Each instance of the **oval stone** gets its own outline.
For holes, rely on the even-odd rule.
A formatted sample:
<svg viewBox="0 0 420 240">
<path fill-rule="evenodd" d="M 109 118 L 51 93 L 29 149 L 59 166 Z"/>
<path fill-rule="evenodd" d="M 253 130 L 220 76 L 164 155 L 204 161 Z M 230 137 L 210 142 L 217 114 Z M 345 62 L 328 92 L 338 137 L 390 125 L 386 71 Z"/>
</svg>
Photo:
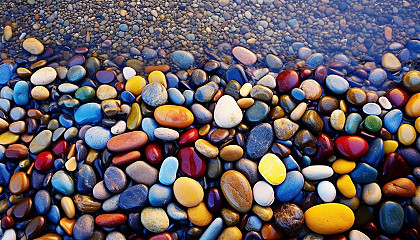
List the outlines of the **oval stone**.
<svg viewBox="0 0 420 240">
<path fill-rule="evenodd" d="M 220 181 L 220 185 L 223 193 L 226 199 L 231 206 L 238 211 L 243 213 L 249 211 L 251 208 L 253 200 L 253 196 L 251 187 L 246 177 L 239 172 L 234 170 L 229 170 L 223 174 Z"/>
<path fill-rule="evenodd" d="M 242 121 L 243 115 L 242 111 L 239 107 L 237 103 L 234 98 L 228 95 L 223 95 L 217 102 L 214 111 L 214 119 L 217 125 L 222 128 L 231 128 L 236 126 Z"/>
<path fill-rule="evenodd" d="M 292 89 L 297 87 L 299 84 L 299 76 L 297 72 L 293 70 L 285 70 L 278 74 L 277 78 L 276 79 L 278 91 L 282 93 L 289 93 Z"/>
<path fill-rule="evenodd" d="M 148 139 L 148 137 L 146 133 L 142 131 L 131 131 L 133 132 L 129 132 L 118 135 L 111 138 L 107 143 L 107 147 L 110 151 L 119 152 L 125 152 L 135 150 L 142 147 L 147 143 Z"/>
<path fill-rule="evenodd" d="M 185 128 L 190 126 L 193 122 L 194 121 L 194 117 L 190 110 L 184 107 L 175 105 L 164 105 L 155 109 L 154 114 L 155 120 L 160 124 L 163 126 L 167 127 L 178 128 Z"/>
<path fill-rule="evenodd" d="M 180 177 L 174 182 L 173 189 L 174 194 L 177 201 L 182 205 L 186 207 L 192 207 L 196 206 L 202 201 L 204 197 L 204 193 L 203 189 L 199 183 L 195 180 L 191 178 L 187 177 Z"/>
<path fill-rule="evenodd" d="M 368 151 L 369 147 L 368 143 L 362 138 L 358 136 L 342 136 L 335 139 L 335 144 L 337 149 L 345 158 L 350 159 L 358 159 L 360 158 Z"/>
<path fill-rule="evenodd" d="M 383 203 L 382 204 L 379 211 L 379 219 L 381 228 L 387 233 L 390 234 L 394 234 L 400 231 L 403 225 L 404 221 L 404 211 L 402 207 L 397 203 L 392 201 L 387 201 Z"/>
</svg>

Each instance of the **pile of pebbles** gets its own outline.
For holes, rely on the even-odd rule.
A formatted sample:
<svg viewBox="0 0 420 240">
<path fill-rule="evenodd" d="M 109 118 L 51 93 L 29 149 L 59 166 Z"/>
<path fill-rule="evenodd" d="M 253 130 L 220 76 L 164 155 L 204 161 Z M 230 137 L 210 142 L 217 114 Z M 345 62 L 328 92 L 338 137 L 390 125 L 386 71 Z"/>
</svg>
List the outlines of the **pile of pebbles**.
<svg viewBox="0 0 420 240">
<path fill-rule="evenodd" d="M 420 239 L 418 216 L 420 209 L 420 136 L 420 73 L 410 61 L 402 61 L 397 51 L 383 54 L 380 63 L 368 62 L 352 65 L 352 60 L 343 54 L 333 56 L 328 64 L 321 53 L 312 53 L 294 64 L 294 69 L 286 69 L 278 56 L 270 54 L 261 62 L 255 53 L 244 47 L 236 46 L 231 52 L 237 63 L 231 65 L 215 60 L 198 60 L 190 52 L 178 50 L 171 53 L 172 67 L 168 65 L 142 66 L 137 59 L 123 59 L 119 62 L 101 61 L 97 54 L 84 47 L 76 48 L 68 61 L 57 59 L 53 50 L 34 38 L 28 38 L 23 41 L 24 58 L 4 59 L 0 65 L 0 191 L 1 239 L 46 239 L 50 240 L 67 239 L 155 239 L 337 239 Z M 420 40 L 408 40 L 404 46 L 413 56 L 420 53 Z"/>
</svg>

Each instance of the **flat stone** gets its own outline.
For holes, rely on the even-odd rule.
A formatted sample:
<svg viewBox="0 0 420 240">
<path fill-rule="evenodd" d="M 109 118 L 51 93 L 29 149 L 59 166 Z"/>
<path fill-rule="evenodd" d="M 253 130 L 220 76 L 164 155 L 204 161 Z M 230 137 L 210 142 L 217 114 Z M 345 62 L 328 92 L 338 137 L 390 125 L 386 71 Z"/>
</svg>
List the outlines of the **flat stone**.
<svg viewBox="0 0 420 240">
<path fill-rule="evenodd" d="M 232 48 L 232 53 L 235 58 L 243 64 L 246 65 L 250 66 L 254 64 L 257 60 L 255 53 L 254 53 L 248 49 L 240 46 L 239 46 Z"/>
<path fill-rule="evenodd" d="M 257 159 L 262 157 L 268 150 L 272 143 L 274 136 L 273 130 L 270 124 L 266 123 L 264 123 L 254 127 L 250 132 L 246 143 L 246 153 L 250 159 Z"/>
<path fill-rule="evenodd" d="M 40 69 L 33 73 L 30 79 L 31 83 L 35 85 L 40 85 L 42 86 L 47 85 L 55 81 L 56 77 L 57 77 L 57 73 L 55 69 L 51 67 L 44 67 Z"/>
<path fill-rule="evenodd" d="M 147 185 L 145 186 L 150 186 L 157 182 L 158 176 L 159 173 L 157 169 L 151 166 L 145 162 L 143 161 L 136 161 L 128 166 L 125 171 L 129 177 L 138 183 L 141 183 Z"/>
</svg>

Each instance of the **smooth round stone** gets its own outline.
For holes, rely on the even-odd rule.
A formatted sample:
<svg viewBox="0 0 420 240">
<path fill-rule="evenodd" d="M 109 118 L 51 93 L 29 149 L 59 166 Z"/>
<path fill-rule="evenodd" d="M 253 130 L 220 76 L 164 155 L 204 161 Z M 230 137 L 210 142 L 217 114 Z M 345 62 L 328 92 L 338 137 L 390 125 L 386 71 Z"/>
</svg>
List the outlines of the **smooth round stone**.
<svg viewBox="0 0 420 240">
<path fill-rule="evenodd" d="M 275 120 L 273 126 L 274 124 L 274 130 L 277 138 L 281 140 L 286 140 L 291 138 L 297 131 L 299 127 L 299 125 L 292 121 L 286 118 L 282 118 Z"/>
<path fill-rule="evenodd" d="M 291 171 L 286 174 L 286 177 L 283 183 L 276 187 L 275 192 L 276 199 L 280 201 L 285 202 L 292 200 L 302 189 L 304 184 L 304 180 L 303 176 L 300 172 L 296 171 Z"/>
<path fill-rule="evenodd" d="M 240 62 L 245 65 L 250 66 L 254 64 L 257 60 L 257 58 L 256 54 L 244 47 L 238 46 L 232 49 L 232 53 L 235 58 Z"/>
<path fill-rule="evenodd" d="M 104 182 L 108 190 L 113 193 L 118 193 L 122 191 L 126 186 L 127 182 L 126 176 L 122 170 L 116 167 L 112 166 L 107 168 L 104 174 Z"/>
<path fill-rule="evenodd" d="M 386 114 L 383 120 L 384 124 L 384 127 L 392 134 L 394 134 L 398 129 L 402 121 L 403 117 L 403 116 L 402 112 L 398 109 L 393 109 Z"/>
<path fill-rule="evenodd" d="M 356 106 L 360 106 L 366 103 L 367 99 L 367 96 L 365 92 L 360 88 L 350 88 L 346 93 L 346 99 L 349 103 L 354 105 Z"/>
<path fill-rule="evenodd" d="M 73 180 L 68 174 L 61 170 L 59 171 L 58 171 L 52 176 L 51 181 L 53 188 L 62 193 L 65 195 L 72 195 L 74 192 L 74 184 Z"/>
<path fill-rule="evenodd" d="M 166 205 L 171 201 L 172 195 L 172 189 L 169 187 L 158 184 L 154 184 L 149 190 L 149 193 L 148 198 L 151 205 L 155 207 L 161 207 Z"/>
<path fill-rule="evenodd" d="M 302 210 L 296 205 L 292 203 L 287 203 L 281 205 L 275 209 L 274 214 L 275 223 L 277 227 L 278 227 L 280 231 L 284 232 L 290 236 L 297 236 L 302 229 L 304 225 L 304 214 Z"/>
<path fill-rule="evenodd" d="M 198 88 L 194 96 L 197 101 L 205 103 L 211 101 L 216 93 L 218 91 L 219 87 L 216 83 L 212 81 Z"/>
<path fill-rule="evenodd" d="M 336 94 L 344 94 L 349 88 L 349 84 L 347 80 L 340 76 L 336 75 L 328 75 L 326 79 L 326 86 L 327 86 L 329 90 Z"/>
<path fill-rule="evenodd" d="M 76 240 L 87 240 L 91 239 L 94 233 L 94 219 L 91 215 L 87 214 L 84 214 L 77 219 L 73 228 L 73 235 Z"/>
<path fill-rule="evenodd" d="M 125 86 L 125 90 L 135 95 L 136 96 L 140 95 L 142 92 L 147 83 L 145 79 L 143 77 L 139 76 L 134 76 L 130 78 L 129 78 L 126 83 Z"/>
<path fill-rule="evenodd" d="M 196 206 L 202 201 L 204 197 L 204 193 L 203 189 L 199 183 L 195 180 L 191 178 L 187 177 L 180 177 L 174 182 L 173 189 L 174 195 L 177 201 L 182 205 L 186 207 L 192 207 Z"/>
<path fill-rule="evenodd" d="M 317 189 L 318 194 L 322 200 L 322 201 L 327 202 L 333 202 L 336 196 L 336 191 L 335 187 L 331 182 L 327 181 L 323 181 L 318 184 Z"/>
<path fill-rule="evenodd" d="M 303 90 L 305 94 L 305 98 L 311 100 L 318 100 L 322 93 L 322 89 L 320 85 L 317 81 L 310 79 L 309 79 L 302 82 L 299 88 Z"/>
<path fill-rule="evenodd" d="M 356 159 L 360 158 L 368 151 L 369 147 L 368 143 L 362 138 L 357 136 L 342 136 L 335 139 L 335 144 L 337 149 L 340 153 L 342 155 L 346 158 L 349 159 Z"/>
<path fill-rule="evenodd" d="M 199 104 L 194 104 L 191 106 L 191 110 L 194 116 L 195 120 L 198 124 L 205 124 L 210 123 L 213 119 L 213 114 L 206 108 L 203 105 Z"/>
<path fill-rule="evenodd" d="M 155 109 L 154 114 L 155 120 L 161 125 L 165 127 L 176 128 L 184 128 L 188 127 L 193 123 L 194 119 L 194 117 L 192 113 L 186 108 L 181 106 L 171 105 L 165 105 L 159 107 Z"/>
<path fill-rule="evenodd" d="M 367 235 L 360 231 L 356 230 L 351 230 L 349 234 L 349 240 L 370 240 L 370 239 Z"/>
<path fill-rule="evenodd" d="M 339 108 L 339 102 L 335 97 L 329 96 L 322 96 L 318 102 L 318 110 L 319 112 L 324 114 L 328 114 L 335 110 Z M 293 94 L 293 91 L 292 92 Z"/>
<path fill-rule="evenodd" d="M 18 141 L 19 139 L 19 135 L 13 133 L 9 131 L 3 132 L 5 133 L 0 134 L 0 144 L 5 145 L 9 145 L 14 143 Z M 36 143 L 35 143 L 33 144 L 32 145 L 32 149 L 38 150 L 43 146 L 40 146 Z"/>
<path fill-rule="evenodd" d="M 154 130 L 159 127 L 159 124 L 152 118 L 144 118 L 141 123 L 141 126 L 143 130 L 146 134 L 148 138 L 151 141 L 155 141 L 156 139 L 154 135 Z M 156 113 L 156 110 L 155 111 Z"/>
<path fill-rule="evenodd" d="M 144 209 L 143 209 L 141 213 L 141 222 L 146 229 L 152 232 L 156 233 L 160 233 L 165 231 L 169 226 L 169 219 L 166 213 L 163 209 L 159 208 L 153 208 L 149 207 Z"/>
<path fill-rule="evenodd" d="M 324 165 L 312 165 L 302 169 L 302 173 L 306 180 L 319 180 L 331 177 L 333 174 L 334 173 L 332 168 L 328 166 Z"/>
<path fill-rule="evenodd" d="M 41 101 L 49 99 L 50 93 L 47 88 L 46 88 L 42 86 L 34 86 L 36 87 L 32 88 L 31 93 L 30 93 L 32 97 L 36 100 Z"/>
<path fill-rule="evenodd" d="M 30 184 L 29 179 L 26 173 L 24 172 L 19 172 L 21 171 L 14 173 L 10 179 L 9 185 L 9 189 L 12 194 L 20 194 L 27 190 L 29 188 Z"/>
<path fill-rule="evenodd" d="M 272 185 L 278 185 L 282 183 L 285 179 L 286 177 L 286 168 L 281 160 L 275 155 L 271 153 L 268 153 L 262 157 L 258 165 L 258 169 L 260 173 L 264 178 L 266 181 Z"/>
<path fill-rule="evenodd" d="M 99 182 L 94 186 L 92 193 L 95 198 L 99 200 L 103 200 L 107 199 L 112 196 L 110 192 L 107 189 L 103 180 Z"/>
<path fill-rule="evenodd" d="M 227 145 L 220 150 L 220 155 L 219 153 L 220 158 L 226 161 L 236 161 L 243 157 L 243 153 L 244 153 L 242 148 L 240 146 L 236 145 Z"/>
<path fill-rule="evenodd" d="M 129 132 L 118 135 L 111 138 L 107 143 L 107 147 L 110 151 L 117 152 L 126 152 L 134 150 L 136 150 L 142 147 L 147 143 L 148 139 L 147 135 L 145 132 L 141 131 L 131 131 L 133 132 Z"/>
<path fill-rule="evenodd" d="M 218 156 L 219 154 L 219 149 L 215 146 L 213 145 L 209 142 L 203 139 L 197 139 L 194 145 L 196 150 L 200 153 L 206 157 L 210 158 L 214 158 Z"/>
<path fill-rule="evenodd" d="M 159 127 L 154 130 L 154 135 L 155 137 L 164 141 L 174 141 L 178 139 L 179 137 L 179 133 L 175 130 L 168 128 Z"/>
<path fill-rule="evenodd" d="M 177 159 L 174 157 L 168 157 L 163 161 L 159 171 L 159 180 L 162 184 L 166 185 L 170 185 L 175 181 L 176 177 L 176 175 L 179 165 L 178 159 Z"/>
<path fill-rule="evenodd" d="M 383 203 L 382 204 L 379 211 L 379 219 L 381 228 L 387 233 L 390 234 L 394 234 L 400 231 L 403 225 L 404 221 L 404 211 L 402 207 L 397 203 L 392 201 L 387 201 Z"/>
<path fill-rule="evenodd" d="M 407 176 L 410 172 L 410 168 L 407 163 L 398 153 L 392 152 L 386 156 L 385 160 L 383 164 L 381 178 L 384 182 L 387 182 L 397 178 Z"/>
<path fill-rule="evenodd" d="M 263 77 L 257 82 L 257 85 L 261 85 L 267 87 L 271 89 L 275 89 L 276 87 L 276 79 L 271 75 L 267 75 Z"/>
<path fill-rule="evenodd" d="M 357 167 L 349 174 L 353 181 L 353 182 L 358 183 L 370 183 L 376 180 L 377 175 L 378 173 L 376 169 L 372 167 L 365 163 L 359 163 L 355 166 Z"/>
<path fill-rule="evenodd" d="M 9 184 L 9 181 L 11 176 L 8 170 L 7 169 L 6 165 L 2 163 L 0 163 L 0 186 L 4 186 Z"/>
<path fill-rule="evenodd" d="M 47 190 L 41 190 L 37 192 L 34 198 L 34 204 L 36 209 L 39 214 L 43 215 L 47 213 L 48 213 L 49 210 L 51 206 L 51 197 Z"/>
<path fill-rule="evenodd" d="M 359 113 L 352 113 L 348 115 L 346 121 L 344 128 L 345 132 L 350 135 L 355 134 L 356 134 L 357 131 L 360 124 L 363 120 Z"/>
<path fill-rule="evenodd" d="M 367 184 L 363 187 L 362 196 L 363 201 L 368 205 L 372 205 L 378 204 L 382 197 L 382 194 L 380 186 L 376 183 L 371 183 Z"/>
<path fill-rule="evenodd" d="M 184 70 L 188 69 L 194 62 L 194 56 L 189 52 L 181 50 L 176 50 L 178 51 L 174 51 L 171 56 L 172 61 L 179 67 Z"/>
<path fill-rule="evenodd" d="M 346 174 L 339 177 L 336 184 L 339 191 L 347 198 L 351 198 L 355 197 L 356 193 L 356 189 L 349 175 Z"/>
<path fill-rule="evenodd" d="M 382 139 L 380 138 L 376 138 L 374 141 L 370 142 L 369 146 L 369 150 L 367 152 L 361 159 L 362 162 L 365 162 L 374 167 L 379 167 L 379 166 L 382 162 L 384 155 L 384 143 Z"/>
<path fill-rule="evenodd" d="M 102 70 L 97 72 L 96 73 L 96 78 L 99 82 L 104 83 L 109 83 L 115 80 L 116 78 L 116 73 L 114 71 L 110 70 Z"/>
<path fill-rule="evenodd" d="M 81 101 L 84 102 L 88 102 L 94 99 L 95 95 L 95 89 L 89 86 L 84 86 L 82 87 L 77 89 L 75 93 L 75 97 Z"/>
<path fill-rule="evenodd" d="M 401 63 L 395 55 L 391 53 L 385 53 L 382 57 L 382 66 L 386 69 L 391 72 L 395 72 L 401 69 Z"/>
<path fill-rule="evenodd" d="M 385 70 L 381 68 L 374 68 L 369 75 L 368 79 L 372 85 L 378 86 L 382 84 L 387 78 L 387 74 Z"/>
<path fill-rule="evenodd" d="M 387 183 L 382 187 L 382 191 L 385 197 L 392 198 L 410 198 L 415 196 L 416 188 L 415 184 L 410 179 L 406 178 L 399 178 Z"/>
<path fill-rule="evenodd" d="M 242 121 L 243 115 L 241 110 L 237 104 L 234 98 L 228 95 L 223 95 L 217 102 L 214 112 L 214 119 L 217 125 L 222 128 L 231 128 L 236 126 Z"/>
<path fill-rule="evenodd" d="M 256 203 L 262 206 L 270 206 L 274 201 L 274 191 L 271 185 L 264 181 L 258 181 L 253 187 L 253 191 L 254 199 Z"/>
<path fill-rule="evenodd" d="M 41 216 L 36 216 L 38 217 L 33 218 L 28 224 L 25 229 L 25 233 L 26 239 L 33 239 L 40 236 L 43 232 L 45 228 L 47 225 L 47 220 L 45 217 Z"/>
<path fill-rule="evenodd" d="M 388 154 L 396 151 L 398 147 L 398 142 L 394 140 L 387 140 L 385 141 L 384 142 L 384 154 L 386 155 Z"/>
<path fill-rule="evenodd" d="M 194 149 L 193 147 L 186 147 L 181 149 L 178 153 L 178 158 L 180 162 L 180 169 L 185 175 L 189 177 L 196 178 L 203 176 L 206 170 L 206 164 L 202 156 L 197 153 Z"/>
<path fill-rule="evenodd" d="M 89 194 L 93 192 L 92 191 L 96 183 L 97 179 L 96 180 L 96 175 L 93 168 L 89 165 L 86 164 L 82 164 L 79 168 L 77 176 L 76 186 L 79 193 L 85 194 Z"/>
<path fill-rule="evenodd" d="M 60 202 L 61 202 L 61 207 L 63 211 L 68 218 L 74 218 L 75 214 L 75 207 L 73 202 L 72 199 L 66 196 L 62 198 Z"/>
<path fill-rule="evenodd" d="M 250 93 L 250 96 L 254 99 L 268 102 L 269 101 L 273 98 L 273 92 L 267 87 L 259 85 L 257 85 L 253 87 Z"/>
<path fill-rule="evenodd" d="M 339 109 L 335 109 L 331 114 L 330 119 L 330 123 L 333 128 L 338 131 L 342 131 L 345 126 L 346 119 L 345 115 L 343 111 Z"/>
<path fill-rule="evenodd" d="M 382 125 L 382 120 L 378 116 L 372 115 L 370 115 L 366 117 L 364 121 L 364 125 L 367 130 L 371 132 L 377 132 L 381 129 Z"/>
<path fill-rule="evenodd" d="M 44 50 L 44 45 L 38 40 L 34 38 L 28 38 L 24 40 L 22 44 L 23 49 L 24 49 L 31 54 L 37 55 L 41 54 Z"/>
<path fill-rule="evenodd" d="M 17 219 L 22 219 L 26 218 L 32 213 L 33 207 L 33 203 L 32 198 L 28 197 L 26 197 L 19 201 L 14 207 L 11 213 L 12 216 Z"/>
<path fill-rule="evenodd" d="M 221 188 L 224 195 L 229 204 L 236 210 L 243 213 L 249 211 L 251 208 L 253 200 L 252 190 L 250 185 L 247 179 L 240 172 L 233 170 L 229 170 L 222 175 L 220 182 Z"/>
<path fill-rule="evenodd" d="M 117 91 L 114 87 L 107 85 L 104 84 L 104 85 L 99 86 L 97 90 L 96 95 L 99 100 L 103 100 L 112 99 L 117 97 Z"/>
<path fill-rule="evenodd" d="M 407 146 L 412 144 L 415 140 L 417 136 L 417 134 L 414 127 L 412 125 L 406 124 L 402 124 L 398 129 L 397 134 L 398 137 L 398 141 L 402 144 Z"/>
<path fill-rule="evenodd" d="M 308 209 L 304 214 L 305 218 L 305 224 L 313 231 L 320 234 L 336 234 L 344 232 L 351 228 L 355 220 L 355 217 L 352 210 L 348 207 L 342 204 L 336 203 L 327 203 L 323 204 L 317 205 Z"/>
<path fill-rule="evenodd" d="M 282 93 L 288 93 L 293 90 L 292 89 L 297 87 L 299 84 L 299 77 L 297 72 L 293 70 L 287 70 L 280 72 L 276 79 L 277 83 L 277 87 L 279 92 Z"/>
<path fill-rule="evenodd" d="M 222 198 L 220 191 L 216 188 L 212 188 L 208 190 L 205 197 L 205 203 L 209 211 L 216 213 L 220 211 L 223 205 L 223 201 Z"/>
<path fill-rule="evenodd" d="M 146 186 L 142 184 L 139 184 L 129 187 L 121 193 L 119 200 L 119 207 L 124 210 L 132 211 L 140 209 L 146 205 L 147 203 L 148 190 L 147 186 Z"/>
<path fill-rule="evenodd" d="M 94 149 L 98 150 L 102 150 L 106 148 L 107 146 L 108 141 L 110 140 L 112 136 L 111 132 L 107 129 L 103 127 L 98 126 L 94 126 L 86 131 L 85 137 L 85 141 L 88 146 Z"/>
<path fill-rule="evenodd" d="M 52 137 L 52 132 L 49 130 L 44 130 L 38 134 L 31 142 L 29 146 L 30 153 L 37 154 L 43 151 L 47 148 L 48 148 L 51 143 Z"/>
<path fill-rule="evenodd" d="M 13 64 L 9 63 L 5 63 L 0 65 L 0 82 L 1 84 L 5 84 L 12 78 L 13 72 L 14 67 Z"/>
<path fill-rule="evenodd" d="M 125 214 L 117 213 L 111 213 L 109 214 L 102 214 L 98 215 L 95 219 L 95 223 L 100 226 L 103 227 L 114 227 L 118 226 L 122 224 L 127 220 L 127 216 L 123 215 Z"/>
<path fill-rule="evenodd" d="M 276 71 L 281 69 L 283 65 L 283 63 L 281 59 L 277 56 L 273 54 L 267 54 L 265 60 L 266 63 L 269 68 Z"/>
<path fill-rule="evenodd" d="M 407 103 L 408 99 L 408 95 L 405 91 L 400 88 L 393 88 L 387 92 L 386 96 L 392 105 L 398 108 L 402 107 Z"/>
<path fill-rule="evenodd" d="M 169 216 L 170 217 L 175 220 L 183 220 L 187 219 L 187 213 L 181 208 L 174 203 L 172 202 L 173 203 L 169 203 L 167 207 L 167 213 Z"/>
<path fill-rule="evenodd" d="M 13 97 L 15 104 L 22 106 L 23 105 L 27 105 L 29 102 L 29 86 L 27 82 L 23 81 L 18 81 L 15 85 L 13 91 Z"/>
<path fill-rule="evenodd" d="M 204 202 L 201 202 L 200 204 L 195 207 L 190 208 L 187 210 L 188 218 L 191 222 L 192 223 L 198 226 L 203 227 L 208 225 L 211 223 L 213 216 L 213 215 L 207 208 Z"/>
<path fill-rule="evenodd" d="M 117 231 L 114 231 L 110 233 L 106 236 L 105 240 L 126 240 L 126 237 L 121 233 Z"/>
<path fill-rule="evenodd" d="M 3 233 L 2 231 L 2 239 L 9 240 L 16 240 L 17 238 L 16 233 L 14 229 L 7 229 L 6 231 L 5 229 Z"/>
<path fill-rule="evenodd" d="M 273 130 L 270 124 L 266 123 L 264 123 L 254 127 L 250 132 L 247 139 L 246 146 L 246 152 L 249 158 L 253 159 L 257 159 L 262 157 L 268 150 L 272 143 L 274 136 Z"/>
<path fill-rule="evenodd" d="M 25 145 L 19 144 L 11 144 L 13 145 L 9 145 L 4 153 L 4 156 L 10 159 L 14 159 L 16 160 L 20 159 L 25 158 L 28 156 L 28 149 Z M 12 128 L 13 124 L 14 124 L 17 123 L 17 122 L 13 123 L 12 124 L 9 128 L 9 129 Z"/>
<path fill-rule="evenodd" d="M 61 218 L 60 210 L 59 209 L 56 205 L 52 205 L 47 215 L 48 220 L 55 224 L 58 224 Z"/>
<path fill-rule="evenodd" d="M 364 105 L 363 108 L 362 107 L 364 113 L 368 115 L 380 115 L 381 113 L 381 109 L 379 105 L 375 103 L 368 103 Z"/>
<path fill-rule="evenodd" d="M 315 68 L 323 64 L 324 62 L 324 56 L 320 53 L 314 53 L 310 55 L 306 58 L 306 64 L 307 64 L 309 68 Z"/>
<path fill-rule="evenodd" d="M 143 161 L 136 161 L 128 166 L 125 171 L 129 177 L 138 183 L 141 183 L 150 186 L 157 182 L 158 174 L 158 170 L 150 165 Z"/>
<path fill-rule="evenodd" d="M 405 113 L 410 117 L 420 117 L 420 93 L 415 93 L 417 94 L 412 95 L 405 106 Z"/>
<path fill-rule="evenodd" d="M 86 70 L 83 66 L 79 65 L 75 65 L 75 66 L 70 67 L 67 73 L 67 77 L 68 81 L 73 82 L 77 82 L 83 79 L 86 75 Z"/>
<path fill-rule="evenodd" d="M 74 115 L 74 118 L 77 124 L 83 125 L 86 124 L 94 124 L 99 122 L 102 120 L 103 116 L 101 108 L 101 105 L 97 103 L 87 103 L 85 104 L 80 106 L 76 111 Z"/>
<path fill-rule="evenodd" d="M 405 88 L 412 92 L 416 92 L 414 93 L 420 92 L 420 71 L 416 70 L 411 70 L 413 71 L 410 71 L 403 76 L 402 83 Z"/>
<path fill-rule="evenodd" d="M 185 102 L 185 98 L 180 91 L 176 88 L 170 88 L 167 90 L 168 94 L 169 100 L 173 103 L 177 105 L 183 105 Z"/>
<path fill-rule="evenodd" d="M 167 102 L 168 98 L 168 94 L 165 88 L 161 83 L 157 82 L 152 82 L 145 86 L 142 91 L 141 96 L 142 94 L 142 100 L 148 105 L 154 107 L 158 107 L 165 104 Z"/>
<path fill-rule="evenodd" d="M 246 119 L 250 122 L 255 123 L 263 121 L 265 119 L 269 112 L 269 106 L 265 103 L 261 101 L 255 101 L 253 105 L 246 110 L 245 115 Z"/>
<path fill-rule="evenodd" d="M 129 67 L 124 67 L 123 70 L 123 75 L 126 80 L 127 80 L 135 76 L 136 75 L 136 71 L 133 68 Z"/>
</svg>

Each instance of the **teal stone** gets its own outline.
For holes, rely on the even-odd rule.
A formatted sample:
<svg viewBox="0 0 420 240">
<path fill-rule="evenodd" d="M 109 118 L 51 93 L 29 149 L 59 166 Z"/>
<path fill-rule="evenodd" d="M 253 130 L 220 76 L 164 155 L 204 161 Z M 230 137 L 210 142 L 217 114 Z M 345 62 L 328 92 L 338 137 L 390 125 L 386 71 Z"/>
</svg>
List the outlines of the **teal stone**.
<svg viewBox="0 0 420 240">
<path fill-rule="evenodd" d="M 246 110 L 245 115 L 246 119 L 250 122 L 260 122 L 264 119 L 266 118 L 266 117 L 269 112 L 269 106 L 265 103 L 261 101 L 255 101 L 253 105 Z"/>
<path fill-rule="evenodd" d="M 362 118 L 358 113 L 352 113 L 347 117 L 344 129 L 346 133 L 350 135 L 354 135 L 357 131 L 358 128 L 363 119 Z"/>
<path fill-rule="evenodd" d="M 371 132 L 377 132 L 381 129 L 382 125 L 382 121 L 378 116 L 372 115 L 370 115 L 365 118 L 364 125 L 367 130 Z"/>
<path fill-rule="evenodd" d="M 102 120 L 103 116 L 100 104 L 96 103 L 87 103 L 85 104 L 80 106 L 76 111 L 74 115 L 74 118 L 77 124 L 94 124 L 99 122 Z"/>
<path fill-rule="evenodd" d="M 86 73 L 86 71 L 84 67 L 80 65 L 75 65 L 70 68 L 67 73 L 67 77 L 68 81 L 73 82 L 77 82 L 81 80 L 85 77 Z"/>
<path fill-rule="evenodd" d="M 367 153 L 361 158 L 361 161 L 366 163 L 375 168 L 378 168 L 382 162 L 384 158 L 384 143 L 382 139 L 380 138 L 376 138 L 376 139 L 372 141 L 369 145 L 369 149 Z"/>
<path fill-rule="evenodd" d="M 296 99 L 297 100 L 301 101 L 304 100 L 305 96 L 305 92 L 301 89 L 299 88 L 296 88 L 292 89 L 291 93 L 292 97 Z"/>
<path fill-rule="evenodd" d="M 403 119 L 403 113 L 398 109 L 393 109 L 386 114 L 384 118 L 384 127 L 392 134 L 394 134 L 398 129 Z"/>
<path fill-rule="evenodd" d="M 95 97 L 95 89 L 89 86 L 84 86 L 80 88 L 75 92 L 75 97 L 82 102 L 88 102 L 94 99 Z"/>
<path fill-rule="evenodd" d="M 379 212 L 380 227 L 387 233 L 390 234 L 394 234 L 400 231 L 403 225 L 404 221 L 404 211 L 402 207 L 397 203 L 392 201 L 385 201 L 381 206 Z"/>
<path fill-rule="evenodd" d="M 375 181 L 378 173 L 376 169 L 365 163 L 358 163 L 354 170 L 349 174 L 354 183 L 370 183 Z"/>
<path fill-rule="evenodd" d="M 65 195 L 72 195 L 74 192 L 74 182 L 72 178 L 62 170 L 58 171 L 52 176 L 51 183 L 53 187 L 53 188 Z"/>
<path fill-rule="evenodd" d="M 15 84 L 13 92 L 13 97 L 15 104 L 22 106 L 27 105 L 29 102 L 29 86 L 27 82 L 23 81 L 19 81 Z"/>
</svg>

